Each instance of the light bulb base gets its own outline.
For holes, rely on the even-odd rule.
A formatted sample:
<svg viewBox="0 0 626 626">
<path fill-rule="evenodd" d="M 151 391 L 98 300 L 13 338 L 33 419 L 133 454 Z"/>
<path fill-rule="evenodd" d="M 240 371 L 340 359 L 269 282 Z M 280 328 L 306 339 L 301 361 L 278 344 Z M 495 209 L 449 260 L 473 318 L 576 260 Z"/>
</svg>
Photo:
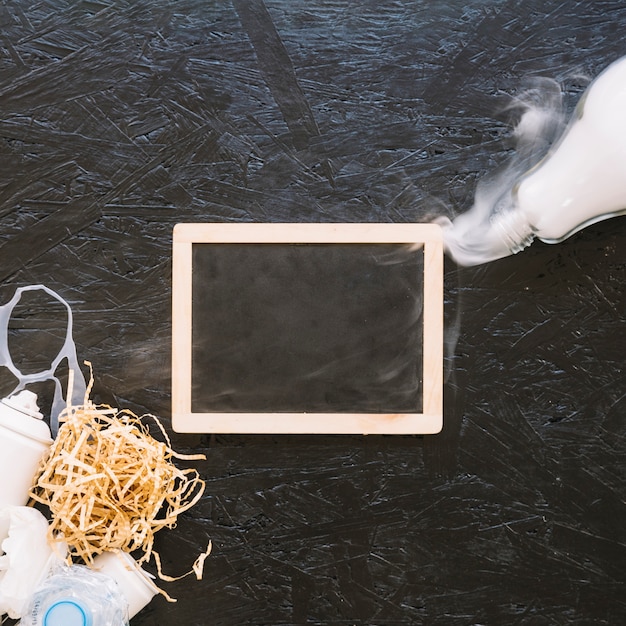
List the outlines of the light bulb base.
<svg viewBox="0 0 626 626">
<path fill-rule="evenodd" d="M 533 241 L 535 237 L 535 233 L 533 228 L 524 214 L 519 208 L 501 212 L 494 215 L 490 221 L 493 232 L 498 234 L 503 243 L 511 254 L 515 254 L 527 248 Z"/>
</svg>

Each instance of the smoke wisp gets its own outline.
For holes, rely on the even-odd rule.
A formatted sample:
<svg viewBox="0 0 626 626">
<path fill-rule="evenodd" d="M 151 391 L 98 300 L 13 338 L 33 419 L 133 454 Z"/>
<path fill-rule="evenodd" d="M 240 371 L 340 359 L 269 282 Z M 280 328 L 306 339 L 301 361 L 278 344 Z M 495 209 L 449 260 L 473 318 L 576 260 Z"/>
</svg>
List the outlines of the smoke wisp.
<svg viewBox="0 0 626 626">
<path fill-rule="evenodd" d="M 563 133 L 565 128 L 565 117 L 561 86 L 552 79 L 538 77 L 528 80 L 526 86 L 511 102 L 506 108 L 516 122 L 511 136 L 514 148 L 511 158 L 499 168 L 482 179 L 477 186 L 472 207 L 452 220 L 442 216 L 435 221 L 443 226 L 446 252 L 460 265 L 475 265 L 495 260 L 512 254 L 512 250 L 508 247 L 493 224 L 494 217 L 515 207 L 515 196 L 516 184 L 525 173 L 541 161 L 550 148 Z"/>
</svg>

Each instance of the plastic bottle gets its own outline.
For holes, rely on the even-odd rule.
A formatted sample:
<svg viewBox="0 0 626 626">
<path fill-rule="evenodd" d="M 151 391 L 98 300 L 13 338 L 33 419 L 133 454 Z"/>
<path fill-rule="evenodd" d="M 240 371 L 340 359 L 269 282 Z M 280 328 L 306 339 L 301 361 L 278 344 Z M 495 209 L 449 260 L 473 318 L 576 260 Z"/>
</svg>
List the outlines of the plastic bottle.
<svg viewBox="0 0 626 626">
<path fill-rule="evenodd" d="M 94 569 L 108 575 L 117 582 L 128 604 L 129 619 L 131 619 L 149 603 L 155 595 L 159 594 L 159 589 L 146 571 L 139 567 L 137 563 L 128 553 L 121 552 L 105 552 L 94 558 Z"/>
<path fill-rule="evenodd" d="M 60 567 L 37 589 L 26 605 L 20 622 L 21 626 L 128 626 L 129 622 L 127 603 L 117 583 L 110 577 L 84 566 L 74 565 Z"/>
<path fill-rule="evenodd" d="M 0 401 L 0 510 L 10 506 L 25 506 L 29 499 L 29 491 L 36 475 L 40 462 L 52 443 L 50 430 L 37 406 L 37 395 L 28 390 L 24 390 Z M 6 537 L 7 529 L 0 526 L 0 545 Z"/>
<path fill-rule="evenodd" d="M 547 243 L 558 243 L 590 224 L 626 212 L 626 56 L 607 67 L 591 84 L 581 99 L 568 130 L 546 158 L 524 177 L 515 191 L 517 206 L 511 213 L 504 213 L 499 223 L 505 236 L 511 237 L 513 252 L 525 247 L 534 236 Z"/>
<path fill-rule="evenodd" d="M 492 214 L 489 222 L 483 225 L 480 213 L 472 214 L 472 210 L 458 216 L 452 225 L 445 224 L 444 239 L 447 251 L 461 265 L 474 265 L 502 258 L 521 251 L 531 244 L 535 238 L 547 243 L 558 243 L 585 227 L 602 220 L 626 213 L 626 56 L 612 63 L 592 82 L 580 100 L 568 128 L 543 159 L 516 182 L 509 196 L 503 186 L 499 200 L 503 203 L 501 208 Z"/>
</svg>

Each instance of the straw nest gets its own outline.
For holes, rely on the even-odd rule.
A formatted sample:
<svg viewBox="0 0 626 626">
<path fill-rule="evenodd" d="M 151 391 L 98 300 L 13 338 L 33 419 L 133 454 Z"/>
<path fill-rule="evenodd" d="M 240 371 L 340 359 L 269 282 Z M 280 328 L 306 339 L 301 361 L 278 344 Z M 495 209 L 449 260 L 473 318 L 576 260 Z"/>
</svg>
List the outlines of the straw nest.
<svg viewBox="0 0 626 626">
<path fill-rule="evenodd" d="M 31 493 L 33 499 L 49 508 L 53 518 L 49 528 L 50 539 L 62 539 L 67 543 L 72 559 L 79 558 L 88 564 L 93 564 L 93 558 L 104 551 L 143 552 L 137 563 L 147 561 L 154 552 L 160 570 L 157 554 L 153 550 L 155 532 L 163 528 L 174 528 L 179 515 L 197 503 L 206 487 L 195 469 L 178 469 L 172 459 L 191 460 L 205 459 L 204 455 L 181 455 L 173 451 L 168 437 L 158 419 L 151 415 L 140 418 L 129 411 L 94 405 L 86 397 L 84 406 L 68 408 L 60 417 L 61 426 L 47 456 L 43 459 Z M 153 438 L 145 421 L 150 418 L 160 431 L 165 442 Z M 197 562 L 194 569 L 202 565 Z"/>
</svg>

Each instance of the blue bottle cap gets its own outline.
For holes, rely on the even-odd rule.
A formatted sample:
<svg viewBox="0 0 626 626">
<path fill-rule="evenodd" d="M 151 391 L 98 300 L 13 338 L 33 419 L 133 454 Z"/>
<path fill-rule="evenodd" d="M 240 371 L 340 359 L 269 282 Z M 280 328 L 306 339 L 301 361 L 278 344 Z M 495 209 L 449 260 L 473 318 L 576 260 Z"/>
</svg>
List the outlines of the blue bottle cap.
<svg viewBox="0 0 626 626">
<path fill-rule="evenodd" d="M 77 600 L 73 599 L 64 599 L 56 601 L 46 611 L 43 618 L 43 626 L 92 626 L 92 620 L 90 611 Z"/>
</svg>

